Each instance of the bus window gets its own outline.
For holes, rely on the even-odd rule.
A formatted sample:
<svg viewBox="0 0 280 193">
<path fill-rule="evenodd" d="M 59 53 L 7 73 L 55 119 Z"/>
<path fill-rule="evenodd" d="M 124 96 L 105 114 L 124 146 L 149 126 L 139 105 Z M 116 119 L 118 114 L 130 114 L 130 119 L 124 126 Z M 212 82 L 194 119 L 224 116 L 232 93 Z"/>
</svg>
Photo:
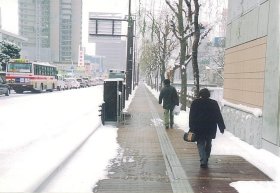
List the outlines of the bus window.
<svg viewBox="0 0 280 193">
<path fill-rule="evenodd" d="M 37 75 L 41 75 L 42 74 L 42 70 L 40 65 L 36 65 L 35 63 L 34 68 L 34 72 L 35 70 L 34 74 Z"/>
<path fill-rule="evenodd" d="M 44 75 L 46 74 L 46 67 L 45 66 L 41 66 L 41 74 Z"/>
<path fill-rule="evenodd" d="M 38 65 L 37 68 L 38 66 L 38 75 L 42 75 L 42 70 L 41 66 Z"/>
<path fill-rule="evenodd" d="M 53 76 L 58 74 L 58 72 L 56 68 L 55 67 L 51 68 L 54 70 L 52 72 L 54 73 L 52 74 Z"/>
<path fill-rule="evenodd" d="M 14 72 L 27 73 L 31 73 L 32 71 L 32 67 L 31 63 L 9 63 L 8 65 L 7 72 Z"/>
<path fill-rule="evenodd" d="M 50 76 L 50 67 L 46 67 L 46 75 L 49 76 Z"/>
</svg>

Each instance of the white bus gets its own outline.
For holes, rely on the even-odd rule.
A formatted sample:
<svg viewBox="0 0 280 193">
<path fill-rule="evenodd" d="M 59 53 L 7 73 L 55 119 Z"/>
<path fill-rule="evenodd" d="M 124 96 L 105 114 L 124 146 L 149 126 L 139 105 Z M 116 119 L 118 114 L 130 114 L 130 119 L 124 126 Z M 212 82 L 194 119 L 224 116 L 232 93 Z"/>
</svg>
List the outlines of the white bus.
<svg viewBox="0 0 280 193">
<path fill-rule="evenodd" d="M 25 91 L 39 92 L 48 91 L 53 91 L 56 87 L 57 89 L 57 81 L 56 77 L 57 73 L 57 67 L 48 63 L 36 62 L 28 62 L 27 60 L 23 59 L 15 59 L 10 61 L 7 65 L 6 70 L 6 80 L 9 85 L 13 88 L 16 93 L 22 93 Z"/>
</svg>

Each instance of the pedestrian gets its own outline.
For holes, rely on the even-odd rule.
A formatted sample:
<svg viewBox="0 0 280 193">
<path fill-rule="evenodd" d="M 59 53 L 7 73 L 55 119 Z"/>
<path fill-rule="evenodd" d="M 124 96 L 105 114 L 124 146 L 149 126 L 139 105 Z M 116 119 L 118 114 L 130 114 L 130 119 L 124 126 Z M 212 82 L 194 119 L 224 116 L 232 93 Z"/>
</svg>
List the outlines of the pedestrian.
<svg viewBox="0 0 280 193">
<path fill-rule="evenodd" d="M 164 125 L 166 129 L 171 128 L 171 129 L 173 128 L 174 120 L 174 116 L 172 112 L 175 106 L 175 105 L 179 105 L 179 98 L 176 89 L 172 86 L 170 85 L 170 81 L 169 79 L 165 79 L 164 82 L 164 88 L 160 91 L 159 100 L 159 104 L 161 104 L 163 99 L 164 118 Z"/>
<path fill-rule="evenodd" d="M 222 135 L 224 132 L 225 126 L 223 118 L 217 101 L 210 99 L 210 94 L 209 89 L 205 88 L 200 90 L 199 94 L 199 98 L 194 100 L 191 105 L 190 109 L 189 118 L 189 127 L 191 132 L 195 133 L 196 137 L 198 152 L 199 150 L 200 162 L 200 168 L 208 168 L 208 160 L 210 156 L 211 152 L 212 143 L 212 139 L 215 139 L 217 130 L 217 124 Z"/>
</svg>

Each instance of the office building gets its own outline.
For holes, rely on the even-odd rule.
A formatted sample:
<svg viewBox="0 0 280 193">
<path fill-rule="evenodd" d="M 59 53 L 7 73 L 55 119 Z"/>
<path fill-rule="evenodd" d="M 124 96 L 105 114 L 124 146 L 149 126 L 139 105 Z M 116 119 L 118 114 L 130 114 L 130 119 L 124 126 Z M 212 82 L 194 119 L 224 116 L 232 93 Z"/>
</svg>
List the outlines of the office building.
<svg viewBox="0 0 280 193">
<path fill-rule="evenodd" d="M 18 0 L 19 14 L 19 34 L 29 40 L 23 44 L 23 52 L 26 58 L 32 60 L 36 60 L 61 63 L 78 63 L 79 51 L 79 46 L 81 45 L 82 23 L 82 0 Z"/>
</svg>

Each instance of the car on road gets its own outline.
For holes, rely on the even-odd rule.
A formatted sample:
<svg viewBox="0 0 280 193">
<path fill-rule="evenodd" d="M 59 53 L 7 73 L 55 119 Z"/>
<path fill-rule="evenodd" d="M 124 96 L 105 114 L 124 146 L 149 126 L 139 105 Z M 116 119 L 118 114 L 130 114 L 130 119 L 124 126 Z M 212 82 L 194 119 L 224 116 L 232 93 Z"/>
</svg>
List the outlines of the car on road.
<svg viewBox="0 0 280 193">
<path fill-rule="evenodd" d="M 3 94 L 7 96 L 9 96 L 10 92 L 10 88 L 5 79 L 4 76 L 0 75 L 0 95 L 4 95 Z"/>
<path fill-rule="evenodd" d="M 68 89 L 68 87 L 65 81 L 64 80 L 62 75 L 58 74 L 56 75 L 57 83 L 57 90 L 60 90 L 58 91 Z"/>
<path fill-rule="evenodd" d="M 65 78 L 64 81 L 66 82 L 68 90 L 69 89 L 71 89 L 76 88 L 74 89 L 80 88 L 80 83 L 75 79 L 77 78 Z"/>
<path fill-rule="evenodd" d="M 85 81 L 83 80 L 85 79 L 79 78 L 75 79 L 80 83 L 80 87 L 83 88 L 87 87 L 87 85 Z"/>
<path fill-rule="evenodd" d="M 85 81 L 87 87 L 88 87 L 92 86 L 90 82 L 90 79 L 86 77 L 81 78 Z"/>
</svg>

